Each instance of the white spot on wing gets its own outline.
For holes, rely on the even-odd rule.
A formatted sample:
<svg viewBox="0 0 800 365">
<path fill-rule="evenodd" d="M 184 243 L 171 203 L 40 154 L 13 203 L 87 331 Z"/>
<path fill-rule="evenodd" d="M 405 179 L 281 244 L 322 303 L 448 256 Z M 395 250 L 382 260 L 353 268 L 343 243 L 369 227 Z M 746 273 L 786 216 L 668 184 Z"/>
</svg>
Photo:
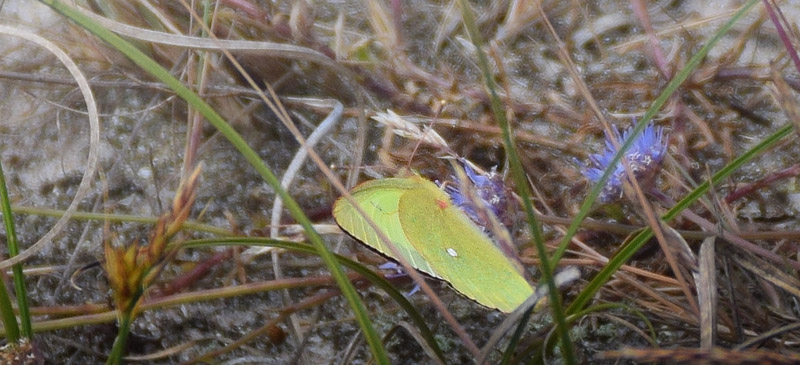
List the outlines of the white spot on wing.
<svg viewBox="0 0 800 365">
<path fill-rule="evenodd" d="M 446 250 L 448 254 L 452 257 L 457 257 L 458 255 L 458 254 L 455 249 L 451 248 L 447 248 Z"/>
</svg>

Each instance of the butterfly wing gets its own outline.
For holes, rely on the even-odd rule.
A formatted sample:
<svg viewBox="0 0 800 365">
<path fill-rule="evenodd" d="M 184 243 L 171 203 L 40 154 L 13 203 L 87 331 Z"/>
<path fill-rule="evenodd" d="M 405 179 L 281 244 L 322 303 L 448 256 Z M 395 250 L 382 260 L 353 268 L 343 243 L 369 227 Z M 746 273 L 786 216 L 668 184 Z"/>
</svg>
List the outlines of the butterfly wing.
<svg viewBox="0 0 800 365">
<path fill-rule="evenodd" d="M 400 222 L 399 205 L 402 196 L 417 187 L 417 182 L 404 178 L 389 178 L 368 181 L 359 185 L 351 191 L 351 195 L 367 215 L 384 233 L 391 241 L 402 258 L 413 267 L 432 276 L 439 278 L 435 271 L 429 264 L 417 251 L 409 240 Z M 333 215 L 338 225 L 348 233 L 360 241 L 390 258 L 395 256 L 389 248 L 380 238 L 377 233 L 358 212 L 350 202 L 343 198 L 339 198 L 334 204 Z"/>
<path fill-rule="evenodd" d="M 446 193 L 431 182 L 417 176 L 410 178 L 417 181 L 415 187 L 402 194 L 398 205 L 399 218 L 404 236 L 413 246 L 418 254 L 430 265 L 440 278 L 450 283 L 454 289 L 483 305 L 505 312 L 511 312 L 535 292 L 516 264 L 498 249 L 484 231 L 470 220 L 467 215 L 454 206 Z"/>
</svg>

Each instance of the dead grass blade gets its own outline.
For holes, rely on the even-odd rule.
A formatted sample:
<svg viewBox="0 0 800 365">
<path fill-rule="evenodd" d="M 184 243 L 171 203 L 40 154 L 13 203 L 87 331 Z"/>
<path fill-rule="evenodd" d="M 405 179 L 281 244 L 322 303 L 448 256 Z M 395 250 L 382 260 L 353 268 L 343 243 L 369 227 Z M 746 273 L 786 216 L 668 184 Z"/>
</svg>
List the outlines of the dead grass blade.
<svg viewBox="0 0 800 365">
<path fill-rule="evenodd" d="M 97 168 L 100 140 L 99 114 L 96 101 L 86 77 L 71 57 L 57 45 L 30 31 L 0 24 L 0 33 L 20 37 L 41 46 L 57 57 L 63 64 L 77 83 L 86 104 L 90 128 L 89 141 L 89 151 L 85 170 L 74 196 L 68 207 L 63 214 L 48 232 L 43 235 L 38 241 L 14 257 L 0 262 L 0 269 L 4 269 L 21 262 L 37 253 L 64 229 L 83 198 L 90 192 L 91 184 Z"/>
<path fill-rule="evenodd" d="M 800 354 L 783 354 L 776 352 L 763 350 L 741 351 L 731 350 L 718 347 L 709 350 L 692 348 L 656 349 L 640 349 L 627 347 L 620 350 L 603 352 L 597 357 L 601 359 L 625 359 L 640 362 L 694 363 L 745 364 L 797 364 L 800 360 Z"/>
<path fill-rule="evenodd" d="M 751 254 L 738 253 L 733 255 L 733 262 L 758 277 L 784 290 L 795 297 L 800 301 L 800 280 L 771 264 Z"/>
<path fill-rule="evenodd" d="M 800 136 L 800 107 L 797 102 L 797 98 L 795 94 L 789 86 L 783 77 L 773 65 L 771 72 L 773 85 L 771 89 L 773 96 L 791 123 L 795 126 L 796 132 Z"/>
<path fill-rule="evenodd" d="M 708 350 L 712 349 L 716 341 L 717 317 L 717 291 L 716 270 L 715 237 L 709 237 L 704 240 L 700 248 L 698 264 L 699 272 L 697 276 L 696 281 L 700 311 L 700 338 L 701 342 L 700 347 Z"/>
</svg>

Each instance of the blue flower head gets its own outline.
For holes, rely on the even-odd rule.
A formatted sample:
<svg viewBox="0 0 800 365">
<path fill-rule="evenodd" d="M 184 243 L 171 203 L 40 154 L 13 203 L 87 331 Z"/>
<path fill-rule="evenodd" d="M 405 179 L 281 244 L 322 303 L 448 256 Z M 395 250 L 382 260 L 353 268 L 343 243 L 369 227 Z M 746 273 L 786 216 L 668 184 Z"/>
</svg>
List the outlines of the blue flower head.
<svg viewBox="0 0 800 365">
<path fill-rule="evenodd" d="M 489 224 L 487 220 L 471 199 L 460 190 L 471 185 L 475 189 L 476 195 L 486 207 L 493 212 L 500 222 L 508 226 L 509 221 L 507 212 L 508 202 L 508 193 L 501 176 L 493 170 L 485 174 L 481 174 L 473 170 L 468 163 L 462 163 L 465 173 L 469 180 L 469 185 L 459 181 L 456 176 L 451 177 L 455 183 L 445 185 L 444 190 L 450 197 L 454 205 L 458 206 L 473 222 L 482 227 L 488 227 Z"/>
<path fill-rule="evenodd" d="M 624 158 L 629 165 L 636 179 L 640 184 L 650 182 L 658 171 L 666 153 L 669 139 L 664 137 L 664 129 L 650 124 L 641 133 L 626 152 Z M 592 166 L 581 165 L 585 176 L 592 182 L 597 183 L 604 173 L 617 151 L 612 142 L 610 136 L 606 133 L 606 147 L 603 153 L 593 154 L 589 157 Z M 599 196 L 600 202 L 607 203 L 622 198 L 623 184 L 628 178 L 623 164 L 618 163 Z M 621 135 L 617 127 L 613 125 L 613 132 L 620 145 L 624 144 L 631 135 L 633 127 L 629 128 Z"/>
</svg>

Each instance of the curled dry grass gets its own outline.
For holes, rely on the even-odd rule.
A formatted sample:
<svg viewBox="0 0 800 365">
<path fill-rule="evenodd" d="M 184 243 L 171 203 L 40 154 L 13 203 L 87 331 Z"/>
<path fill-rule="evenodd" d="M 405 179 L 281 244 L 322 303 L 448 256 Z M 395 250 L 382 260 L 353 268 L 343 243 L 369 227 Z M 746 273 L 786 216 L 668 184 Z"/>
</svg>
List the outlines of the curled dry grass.
<svg viewBox="0 0 800 365">
<path fill-rule="evenodd" d="M 195 17 L 180 3 L 101 1 L 89 12 L 107 28 L 124 35 L 197 91 L 258 150 L 264 160 L 287 171 L 281 184 L 301 200 L 302 208 L 325 229 L 329 205 L 338 194 L 317 170 L 330 167 L 335 175 L 349 181 L 392 174 L 408 166 L 432 178 L 447 179 L 447 164 L 435 157 L 456 154 L 487 168 L 506 165 L 501 132 L 489 108 L 489 98 L 476 65 L 476 50 L 464 31 L 457 3 L 369 1 L 333 5 L 226 0 L 207 8 L 197 5 Z M 618 271 L 595 297 L 595 303 L 614 305 L 590 310 L 572 325 L 579 359 L 616 358 L 687 361 L 689 355 L 651 348 L 694 348 L 691 359 L 731 359 L 730 350 L 748 350 L 742 358 L 791 361 L 797 350 L 797 244 L 797 144 L 794 138 L 775 143 L 665 226 L 657 217 L 743 152 L 796 118 L 797 72 L 763 7 L 755 7 L 710 54 L 653 119 L 669 130 L 669 155 L 654 186 L 635 187 L 621 203 L 596 207 L 572 241 L 559 264 L 580 266 L 587 280 L 644 227 L 656 228 L 658 238 Z M 561 2 L 496 1 L 473 5 L 505 111 L 520 149 L 521 162 L 533 188 L 538 219 L 545 224 L 544 239 L 555 250 L 589 189 L 576 164 L 602 148 L 603 133 L 614 123 L 622 128 L 641 115 L 665 86 L 736 8 L 696 9 L 690 4 L 656 5 L 634 0 L 600 7 Z M 148 293 L 141 303 L 140 348 L 131 352 L 159 354 L 161 362 L 253 357 L 310 362 L 337 355 L 349 359 L 366 357 L 348 311 L 338 308 L 338 294 L 316 260 L 272 249 L 269 260 L 255 250 L 220 248 L 185 249 L 164 267 L 160 290 Z M 164 186 L 174 186 L 197 160 L 207 161 L 206 184 L 199 185 L 197 218 L 218 234 L 304 240 L 282 215 L 282 207 L 193 110 L 171 99 L 171 94 L 103 44 L 92 39 L 69 51 L 97 76 L 90 78 L 93 89 L 130 90 L 131 106 L 122 98 L 100 97 L 110 115 L 153 114 L 173 132 L 168 139 L 147 121 L 138 122 L 135 132 L 110 134 L 121 158 L 101 157 L 109 179 L 123 180 L 106 201 L 97 193 L 85 210 L 101 211 L 104 203 L 114 212 L 158 217 Z M 86 336 L 84 324 L 109 323 L 115 317 L 106 304 L 103 284 L 82 274 L 77 280 L 86 288 L 82 293 L 61 283 L 40 284 L 40 291 L 63 292 L 50 301 L 34 296 L 35 329 L 48 339 L 84 335 L 85 347 L 64 342 L 44 349 L 50 356 L 65 357 L 76 351 L 83 360 L 109 352 L 109 335 Z M 425 362 L 437 354 L 414 351 L 422 336 L 396 315 L 398 306 L 351 274 L 377 320 L 393 338 L 387 347 L 395 358 Z M 456 327 L 479 346 L 488 339 L 496 319 L 481 308 L 441 288 Z M 225 49 L 259 85 L 270 85 L 283 103 L 268 111 L 234 66 L 220 54 Z M 518 356 L 542 350 L 552 328 L 540 317 L 521 338 Z M 434 329 L 449 360 L 472 357 L 446 325 Z M 69 94 L 71 80 L 6 71 L 6 80 L 23 79 Z M 191 325 L 196 316 L 169 311 L 169 305 L 198 305 L 206 330 L 182 333 L 178 315 Z M 524 262 L 532 267 L 540 261 L 521 222 L 513 231 Z M 329 234 L 331 244 L 367 263 L 380 261 L 360 247 Z M 310 136 L 306 145 L 317 150 L 319 167 L 303 167 L 305 149 L 294 142 L 292 134 Z M 74 258 L 41 259 L 42 264 L 86 263 L 101 252 L 96 245 Z M 69 31 L 49 36 L 67 45 L 89 37 L 77 28 L 65 27 Z M 152 170 L 144 188 L 129 189 L 138 184 L 123 171 Z M 359 114 L 394 122 L 391 128 L 379 128 Z M 566 305 L 582 290 L 580 283 L 563 294 Z M 115 225 L 121 236 L 135 236 L 135 226 Z M 296 122 L 294 133 L 286 134 L 277 120 Z M 781 4 L 787 20 L 800 9 Z M 198 22 L 204 22 L 219 39 L 211 39 Z M 136 151 L 139 144 L 149 144 L 149 156 Z M 649 189 L 658 188 L 659 198 L 650 200 Z M 435 324 L 439 314 L 423 310 Z M 73 219 L 94 219 L 89 215 L 72 214 Z M 411 298 L 425 309 L 425 297 Z M 715 253 L 699 248 L 705 240 Z M 251 318 L 232 322 L 230 315 Z M 27 209 L 25 214 L 53 213 Z M 57 205 L 43 197 L 37 203 Z M 790 31 L 783 38 L 798 41 Z"/>
</svg>

